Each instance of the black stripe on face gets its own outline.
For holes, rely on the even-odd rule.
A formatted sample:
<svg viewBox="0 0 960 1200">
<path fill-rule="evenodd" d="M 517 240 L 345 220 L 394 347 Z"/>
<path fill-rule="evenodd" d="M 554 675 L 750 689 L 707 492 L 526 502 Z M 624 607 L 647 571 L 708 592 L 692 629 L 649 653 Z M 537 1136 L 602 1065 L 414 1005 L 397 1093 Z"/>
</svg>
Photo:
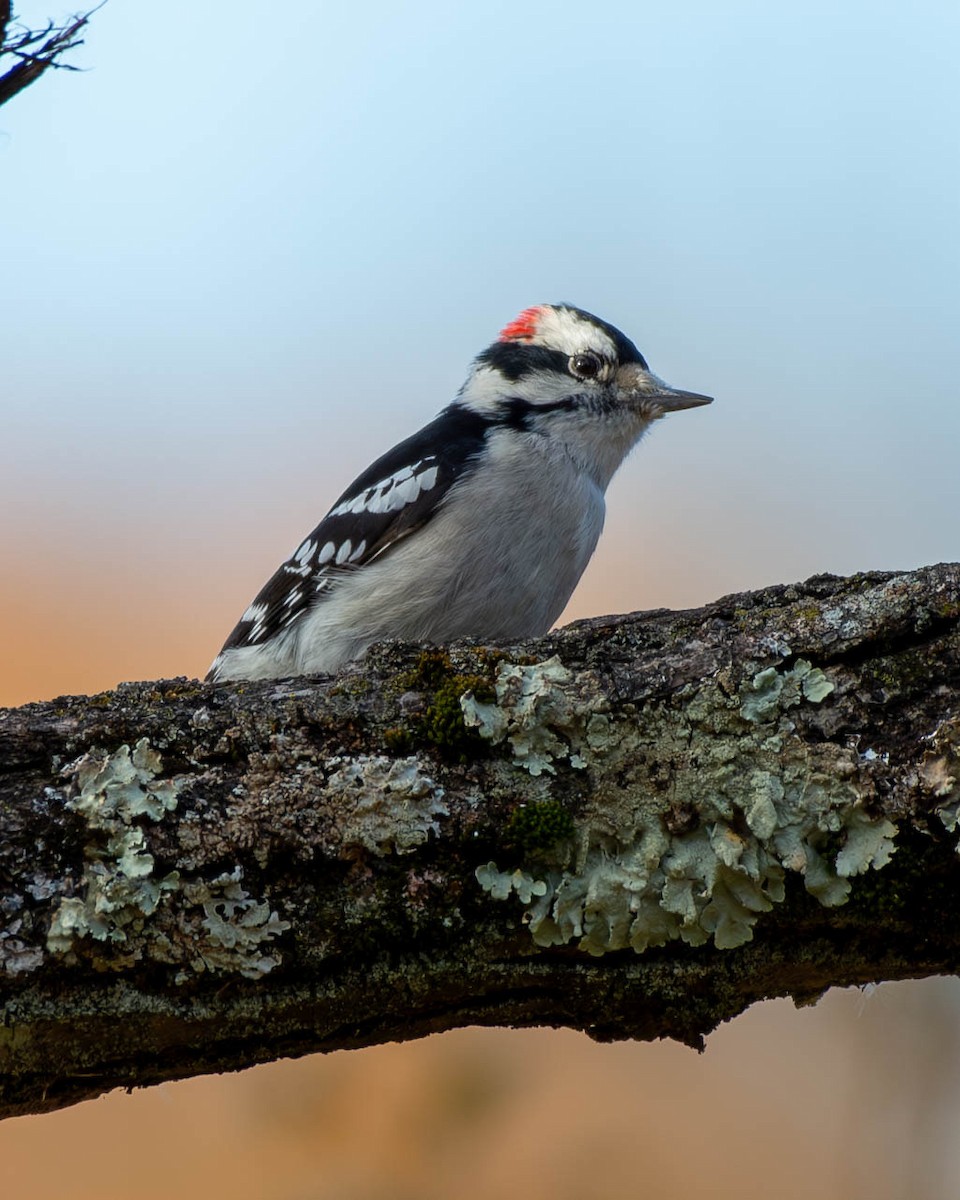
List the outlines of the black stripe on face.
<svg viewBox="0 0 960 1200">
<path fill-rule="evenodd" d="M 516 382 L 534 372 L 541 371 L 551 371 L 562 374 L 568 373 L 568 357 L 561 352 L 534 345 L 512 342 L 496 342 L 478 356 L 477 362 L 495 369 L 511 382 Z"/>
<path fill-rule="evenodd" d="M 494 423 L 520 430 L 527 431 L 535 427 L 535 419 L 539 414 L 562 411 L 573 411 L 579 408 L 585 408 L 597 415 L 604 415 L 612 406 L 603 397 L 586 394 L 575 394 L 549 403 L 536 404 L 519 397 L 513 397 L 506 400 L 501 407 L 501 413 Z"/>
</svg>

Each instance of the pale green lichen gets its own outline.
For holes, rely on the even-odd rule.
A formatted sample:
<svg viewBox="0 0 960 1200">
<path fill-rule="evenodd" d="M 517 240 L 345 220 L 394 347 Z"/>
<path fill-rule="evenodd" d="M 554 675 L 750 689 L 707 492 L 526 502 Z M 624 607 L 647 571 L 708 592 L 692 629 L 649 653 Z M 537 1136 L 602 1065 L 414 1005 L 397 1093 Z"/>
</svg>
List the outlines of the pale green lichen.
<svg viewBox="0 0 960 1200">
<path fill-rule="evenodd" d="M 769 721 L 780 711 L 796 706 L 804 699 L 814 703 L 819 703 L 834 690 L 835 686 L 819 668 L 815 668 L 806 660 L 799 658 L 791 670 L 781 673 L 774 667 L 767 668 L 757 673 L 741 690 L 740 713 L 746 720 L 757 723 Z"/>
<path fill-rule="evenodd" d="M 523 904 L 529 904 L 535 897 L 544 895 L 547 890 L 547 883 L 543 880 L 539 880 L 519 869 L 509 872 L 500 872 L 494 863 L 490 862 L 476 869 L 475 875 L 482 888 L 496 900 L 505 900 L 514 892 Z"/>
<path fill-rule="evenodd" d="M 895 850 L 893 843 L 897 828 L 888 820 L 871 818 L 860 808 L 853 808 L 844 818 L 845 843 L 836 856 L 835 865 L 838 876 L 844 879 L 864 873 L 870 868 L 880 869 L 888 863 Z"/>
<path fill-rule="evenodd" d="M 797 737 L 789 714 L 799 706 L 820 704 L 836 687 L 823 671 L 800 659 L 789 669 L 766 668 L 753 674 L 733 699 L 712 682 L 681 695 L 679 706 L 650 705 L 638 715 L 611 715 L 595 678 L 586 672 L 576 677 L 555 658 L 533 666 L 500 665 L 494 705 L 463 698 L 464 719 L 490 741 L 509 744 L 516 766 L 536 775 L 555 774 L 562 762 L 586 772 L 588 800 L 578 820 L 579 853 L 573 870 L 545 872 L 526 917 L 536 943 L 549 946 L 578 939 L 581 948 L 595 954 L 629 947 L 639 952 L 677 938 L 695 946 L 711 940 L 722 949 L 748 942 L 759 915 L 783 899 L 786 871 L 800 873 L 808 890 L 824 905 L 842 904 L 850 892 L 850 877 L 890 861 L 896 829 L 889 821 L 868 816 L 854 779 L 858 767 L 855 752 L 830 744 L 807 744 Z M 503 899 L 520 891 L 507 882 L 524 872 L 501 871 L 491 862 L 477 876 L 489 894 Z M 671 833 L 670 813 L 693 813 L 693 828 Z M 655 790 L 649 775 L 659 772 L 661 783 Z"/>
<path fill-rule="evenodd" d="M 209 882 L 201 881 L 183 884 L 183 893 L 186 904 L 200 906 L 204 914 L 201 923 L 204 932 L 190 940 L 190 967 L 197 972 L 205 970 L 238 973 L 246 978 L 258 978 L 280 964 L 279 956 L 264 952 L 264 945 L 291 927 L 290 923 L 281 919 L 268 905 L 249 896 L 241 886 L 242 870 L 238 864 L 231 872 L 224 873 Z M 180 972 L 178 982 L 186 978 L 186 972 Z"/>
<path fill-rule="evenodd" d="M 379 855 L 392 851 L 401 854 L 411 852 L 426 841 L 430 833 L 438 831 L 437 817 L 447 815 L 449 810 L 443 800 L 444 790 L 423 769 L 417 755 L 399 759 L 375 755 L 360 755 L 350 759 L 332 758 L 327 765 L 335 768 L 326 780 L 325 795 L 337 806 L 339 839 L 343 846 L 359 846 Z"/>
<path fill-rule="evenodd" d="M 64 806 L 82 815 L 92 836 L 85 850 L 84 875 L 77 895 L 61 899 L 47 936 L 47 949 L 54 953 L 70 954 L 76 938 L 91 937 L 99 941 L 122 942 L 143 927 L 144 919 L 153 915 L 165 894 L 176 890 L 179 878 L 175 871 L 160 879 L 153 879 L 154 859 L 145 848 L 144 828 L 134 823 L 139 817 L 154 822 L 177 806 L 177 781 L 156 779 L 161 767 L 160 757 L 143 738 L 131 749 L 125 744 L 111 754 L 87 754 L 61 771 L 73 780 L 77 792 Z"/>
<path fill-rule="evenodd" d="M 264 951 L 264 944 L 291 926 L 265 904 L 249 896 L 241 887 L 242 872 L 239 866 L 210 880 L 183 881 L 176 870 L 156 878 L 154 858 L 147 849 L 144 822 L 157 822 L 176 807 L 180 780 L 158 778 L 162 759 L 142 738 L 131 751 L 126 744 L 110 754 L 87 754 L 62 770 L 76 792 L 64 805 L 83 816 L 90 838 L 84 850 L 84 871 L 75 895 L 61 898 L 47 936 L 48 951 L 76 960 L 79 944 L 86 939 L 111 945 L 110 953 L 93 956 L 100 970 L 117 970 L 143 959 L 189 968 L 191 972 L 218 971 L 256 978 L 275 968 L 280 958 Z M 176 977 L 180 983 L 188 976 L 183 968 Z"/>
<path fill-rule="evenodd" d="M 516 762 L 534 776 L 556 773 L 555 760 L 564 760 L 580 770 L 587 764 L 582 749 L 602 750 L 610 737 L 610 722 L 602 710 L 607 707 L 592 675 L 585 671 L 577 680 L 555 656 L 543 662 L 531 665 L 501 664 L 497 674 L 495 703 L 479 703 L 470 692 L 460 698 L 465 724 L 493 743 L 508 741 Z"/>
</svg>

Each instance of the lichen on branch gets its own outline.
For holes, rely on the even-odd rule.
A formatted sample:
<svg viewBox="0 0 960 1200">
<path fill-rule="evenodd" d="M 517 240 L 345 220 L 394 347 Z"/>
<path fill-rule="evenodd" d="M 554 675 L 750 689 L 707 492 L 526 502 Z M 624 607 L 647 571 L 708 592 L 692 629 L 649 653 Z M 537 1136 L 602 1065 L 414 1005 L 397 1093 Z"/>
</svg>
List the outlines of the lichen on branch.
<svg viewBox="0 0 960 1200">
<path fill-rule="evenodd" d="M 414 1037 L 463 1024 L 568 1025 L 600 1038 L 669 1036 L 699 1046 L 705 1034 L 761 997 L 814 998 L 827 987 L 957 970 L 960 949 L 955 913 L 960 885 L 960 567 L 948 565 L 902 574 L 830 577 L 728 597 L 700 610 L 592 620 L 520 646 L 378 647 L 339 676 L 209 686 L 185 679 L 147 683 L 0 712 L 0 1114 L 39 1111 L 119 1087 L 238 1067 L 274 1057 Z"/>
<path fill-rule="evenodd" d="M 596 955 L 629 947 L 639 953 L 678 938 L 694 947 L 711 939 L 719 949 L 732 949 L 751 939 L 758 917 L 785 899 L 784 872 L 795 871 L 821 903 L 831 907 L 847 900 L 851 876 L 889 863 L 897 828 L 886 817 L 869 815 L 864 806 L 872 791 L 868 780 L 858 778 L 857 754 L 846 747 L 810 745 L 796 735 L 791 712 L 801 704 L 820 704 L 836 687 L 824 672 L 800 658 L 787 668 L 748 669 L 736 696 L 726 696 L 713 681 L 689 686 L 667 702 L 611 717 L 610 706 L 587 673 L 576 677 L 555 658 L 523 668 L 505 662 L 498 670 L 496 702 L 481 705 L 469 694 L 462 701 L 466 721 L 495 743 L 507 742 L 516 763 L 533 774 L 555 773 L 561 760 L 586 773 L 590 797 L 572 833 L 577 842 L 576 862 L 570 869 L 543 871 L 543 878 L 515 890 L 529 906 L 523 918 L 538 946 L 560 945 L 576 939 L 580 949 Z M 518 867 L 499 873 L 490 862 L 477 870 L 478 881 L 497 899 L 508 898 L 504 880 L 531 879 Z M 625 774 L 637 761 L 672 762 L 669 786 L 655 791 L 644 774 Z M 670 831 L 670 813 L 686 812 L 685 829 Z M 614 790 L 606 782 L 610 773 L 626 781 Z"/>
</svg>

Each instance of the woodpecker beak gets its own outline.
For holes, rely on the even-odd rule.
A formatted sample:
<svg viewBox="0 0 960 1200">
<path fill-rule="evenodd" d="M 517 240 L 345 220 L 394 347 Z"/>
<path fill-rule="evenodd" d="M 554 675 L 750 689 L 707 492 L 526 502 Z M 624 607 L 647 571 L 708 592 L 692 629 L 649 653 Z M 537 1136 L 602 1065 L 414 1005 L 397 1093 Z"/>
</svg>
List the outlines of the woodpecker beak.
<svg viewBox="0 0 960 1200">
<path fill-rule="evenodd" d="M 664 412 L 680 411 L 710 404 L 713 402 L 713 397 L 691 392 L 668 388 L 655 394 L 657 402 Z"/>
<path fill-rule="evenodd" d="M 668 412 L 680 411 L 710 404 L 714 399 L 710 396 L 672 388 L 656 375 L 637 364 L 624 364 L 617 372 L 616 378 L 619 389 L 629 400 L 641 407 L 649 408 L 652 415 L 660 416 Z"/>
</svg>

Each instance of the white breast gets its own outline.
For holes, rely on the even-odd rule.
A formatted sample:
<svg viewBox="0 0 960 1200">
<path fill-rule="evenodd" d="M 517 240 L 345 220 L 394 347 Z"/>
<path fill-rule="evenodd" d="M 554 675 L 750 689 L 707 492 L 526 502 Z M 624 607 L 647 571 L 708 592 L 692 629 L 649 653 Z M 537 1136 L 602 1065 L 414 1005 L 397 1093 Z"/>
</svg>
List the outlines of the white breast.
<svg viewBox="0 0 960 1200">
<path fill-rule="evenodd" d="M 291 631 L 290 651 L 299 672 L 330 671 L 364 651 L 373 642 L 390 638 L 441 643 L 460 637 L 505 641 L 544 634 L 558 618 L 591 557 L 603 526 L 605 506 L 601 489 L 550 439 L 509 430 L 491 432 L 484 467 L 453 488 L 429 524 L 353 575 L 349 575 Z"/>
</svg>

